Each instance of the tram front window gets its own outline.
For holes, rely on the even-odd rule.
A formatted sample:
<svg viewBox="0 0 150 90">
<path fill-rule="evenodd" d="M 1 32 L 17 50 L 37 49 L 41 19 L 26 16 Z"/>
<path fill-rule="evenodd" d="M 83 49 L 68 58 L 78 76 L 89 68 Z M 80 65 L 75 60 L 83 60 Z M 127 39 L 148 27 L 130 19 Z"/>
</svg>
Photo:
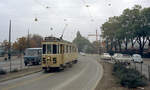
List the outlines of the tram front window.
<svg viewBox="0 0 150 90">
<path fill-rule="evenodd" d="M 43 54 L 46 54 L 46 46 L 47 45 L 43 44 Z"/>
<path fill-rule="evenodd" d="M 57 45 L 54 44 L 53 47 L 53 54 L 57 54 Z"/>
<path fill-rule="evenodd" d="M 51 54 L 52 52 L 51 48 L 51 44 L 48 44 L 47 47 L 47 54 Z"/>
</svg>

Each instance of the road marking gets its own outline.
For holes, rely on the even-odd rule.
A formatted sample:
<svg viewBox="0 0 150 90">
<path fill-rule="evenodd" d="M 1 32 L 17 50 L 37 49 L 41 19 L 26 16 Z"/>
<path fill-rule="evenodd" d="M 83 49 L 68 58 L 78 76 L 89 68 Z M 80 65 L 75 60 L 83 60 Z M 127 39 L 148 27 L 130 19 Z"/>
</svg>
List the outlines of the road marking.
<svg viewBox="0 0 150 90">
<path fill-rule="evenodd" d="M 98 62 L 100 65 L 99 64 L 99 69 L 98 69 L 100 73 L 101 74 L 97 80 L 95 85 L 93 86 L 92 90 L 95 90 L 98 84 L 102 78 L 103 76 L 103 71 L 104 73 L 102 65 Z M 97 66 L 97 68 L 98 68 L 98 67 Z"/>
<path fill-rule="evenodd" d="M 56 73 L 50 73 L 52 74 L 48 74 L 38 77 L 37 78 L 26 81 L 25 81 L 18 83 L 15 84 L 2 89 L 3 90 L 9 90 L 20 86 L 34 82 L 48 77 L 55 74 Z"/>
<path fill-rule="evenodd" d="M 62 90 L 62 88 L 66 86 L 71 83 L 71 82 L 75 80 L 85 72 L 89 64 L 90 63 L 86 64 L 85 68 L 83 70 L 82 68 L 82 72 L 81 70 L 77 75 L 75 75 L 68 80 L 62 83 L 57 87 L 50 89 L 48 90 Z"/>
</svg>

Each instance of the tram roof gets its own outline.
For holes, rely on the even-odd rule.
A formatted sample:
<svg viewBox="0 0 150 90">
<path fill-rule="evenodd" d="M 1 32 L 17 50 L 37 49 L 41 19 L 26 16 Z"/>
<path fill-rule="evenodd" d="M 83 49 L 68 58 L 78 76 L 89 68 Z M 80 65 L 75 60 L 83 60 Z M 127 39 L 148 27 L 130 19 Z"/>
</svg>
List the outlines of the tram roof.
<svg viewBox="0 0 150 90">
<path fill-rule="evenodd" d="M 71 42 L 58 38 L 54 37 L 45 37 L 43 41 L 44 42 L 61 42 L 70 43 L 71 45 Z"/>
</svg>

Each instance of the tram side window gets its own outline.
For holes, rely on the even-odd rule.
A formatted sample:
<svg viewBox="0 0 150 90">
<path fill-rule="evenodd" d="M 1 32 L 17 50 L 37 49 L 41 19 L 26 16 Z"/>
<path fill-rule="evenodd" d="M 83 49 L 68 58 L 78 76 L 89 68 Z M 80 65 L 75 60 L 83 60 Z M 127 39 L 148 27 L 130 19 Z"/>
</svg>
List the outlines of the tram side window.
<svg viewBox="0 0 150 90">
<path fill-rule="evenodd" d="M 71 47 L 70 45 L 70 54 L 72 52 Z"/>
<path fill-rule="evenodd" d="M 46 46 L 47 45 L 43 44 L 43 54 L 46 54 Z"/>
<path fill-rule="evenodd" d="M 60 48 L 60 53 L 63 54 L 64 52 L 64 47 L 61 43 Z"/>
<path fill-rule="evenodd" d="M 51 44 L 48 44 L 47 47 L 47 54 L 51 54 Z"/>
<path fill-rule="evenodd" d="M 66 53 L 68 53 L 68 46 L 66 44 Z"/>
<path fill-rule="evenodd" d="M 53 47 L 53 54 L 57 54 L 57 45 L 54 44 Z"/>
</svg>

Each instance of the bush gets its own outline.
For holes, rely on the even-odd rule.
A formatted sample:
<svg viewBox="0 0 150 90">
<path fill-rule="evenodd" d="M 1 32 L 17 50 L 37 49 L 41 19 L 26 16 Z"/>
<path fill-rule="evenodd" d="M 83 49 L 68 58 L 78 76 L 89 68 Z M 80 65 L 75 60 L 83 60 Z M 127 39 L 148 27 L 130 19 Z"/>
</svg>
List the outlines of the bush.
<svg viewBox="0 0 150 90">
<path fill-rule="evenodd" d="M 114 63 L 113 71 L 114 73 L 113 74 L 117 77 L 119 78 L 119 82 L 122 86 L 130 88 L 135 88 L 141 86 L 145 86 L 147 83 L 146 78 L 137 71 L 133 69 L 127 69 L 123 64 L 119 63 L 115 64 Z"/>
<path fill-rule="evenodd" d="M 5 75 L 7 72 L 5 70 L 1 69 L 0 70 L 0 75 Z"/>
</svg>

